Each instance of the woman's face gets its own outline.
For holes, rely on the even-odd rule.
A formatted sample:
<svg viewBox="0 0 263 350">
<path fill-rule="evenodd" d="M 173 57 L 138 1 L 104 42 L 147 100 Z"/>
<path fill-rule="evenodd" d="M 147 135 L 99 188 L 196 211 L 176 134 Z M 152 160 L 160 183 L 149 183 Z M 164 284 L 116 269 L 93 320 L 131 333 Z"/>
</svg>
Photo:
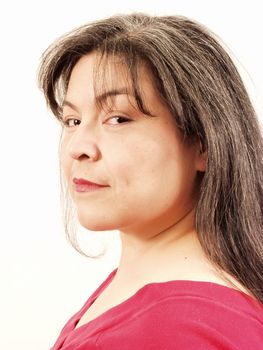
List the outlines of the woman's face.
<svg viewBox="0 0 263 350">
<path fill-rule="evenodd" d="M 69 187 L 70 193 L 75 204 L 81 225 L 91 230 L 107 230 L 118 229 L 122 231 L 150 235 L 156 234 L 177 223 L 195 206 L 195 198 L 194 194 L 197 171 L 204 171 L 204 160 L 199 151 L 198 143 L 191 145 L 184 143 L 171 114 L 159 96 L 153 82 L 151 74 L 146 67 L 142 65 L 139 72 L 141 90 L 146 107 L 153 116 L 146 116 L 135 107 L 136 103 L 131 91 L 129 97 L 126 93 L 127 87 L 127 74 L 119 62 L 119 69 L 115 69 L 107 83 L 107 92 L 111 95 L 118 90 L 117 96 L 110 96 L 110 108 L 103 108 L 96 102 L 94 92 L 94 76 L 93 71 L 96 60 L 95 54 L 91 53 L 81 58 L 75 66 L 71 75 L 63 107 L 63 119 L 65 124 L 61 148 L 61 165 Z M 76 179 L 83 179 L 106 187 L 101 187 L 84 185 Z M 105 95 L 100 97 L 100 101 L 104 102 Z"/>
</svg>

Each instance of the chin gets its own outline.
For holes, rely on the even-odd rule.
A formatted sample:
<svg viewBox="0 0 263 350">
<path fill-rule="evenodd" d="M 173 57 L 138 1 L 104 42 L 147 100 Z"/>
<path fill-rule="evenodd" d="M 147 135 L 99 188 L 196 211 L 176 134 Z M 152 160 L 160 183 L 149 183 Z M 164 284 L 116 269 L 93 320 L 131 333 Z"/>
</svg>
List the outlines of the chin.
<svg viewBox="0 0 263 350">
<path fill-rule="evenodd" d="M 78 216 L 78 218 L 80 225 L 84 227 L 86 229 L 92 231 L 106 231 L 115 230 L 116 228 L 116 224 L 115 226 L 112 222 L 108 222 L 108 220 L 104 218 L 104 220 L 101 216 L 100 218 L 96 217 L 91 217 L 85 216 L 85 218 L 81 217 L 83 216 Z"/>
</svg>

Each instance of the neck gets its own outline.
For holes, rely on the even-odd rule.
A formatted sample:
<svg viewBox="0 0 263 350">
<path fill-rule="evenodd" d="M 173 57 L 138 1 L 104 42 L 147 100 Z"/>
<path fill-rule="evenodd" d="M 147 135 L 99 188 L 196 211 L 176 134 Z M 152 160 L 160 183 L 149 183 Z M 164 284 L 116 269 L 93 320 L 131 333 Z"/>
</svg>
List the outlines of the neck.
<svg viewBox="0 0 263 350">
<path fill-rule="evenodd" d="M 195 210 L 193 209 L 178 222 L 161 231 L 152 230 L 152 232 L 147 231 L 147 235 L 139 234 L 138 231 L 124 230 L 120 232 L 122 244 L 122 252 L 118 269 L 116 279 L 133 281 L 144 280 L 146 276 L 153 279 L 160 279 L 162 274 L 165 280 L 165 274 L 169 279 L 169 274 L 172 274 L 177 268 L 181 268 L 184 261 L 195 260 L 200 262 L 200 257 L 203 253 L 194 228 L 195 224 Z"/>
</svg>

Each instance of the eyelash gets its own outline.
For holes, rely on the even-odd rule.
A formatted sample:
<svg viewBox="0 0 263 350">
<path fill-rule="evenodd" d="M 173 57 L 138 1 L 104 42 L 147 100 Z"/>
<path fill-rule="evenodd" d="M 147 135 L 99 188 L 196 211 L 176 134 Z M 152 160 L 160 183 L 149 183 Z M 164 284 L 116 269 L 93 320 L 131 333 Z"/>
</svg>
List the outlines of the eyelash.
<svg viewBox="0 0 263 350">
<path fill-rule="evenodd" d="M 63 127 L 64 126 L 68 128 L 71 128 L 80 124 L 82 122 L 79 119 L 75 118 L 67 118 L 69 119 L 62 120 Z M 115 119 L 119 119 L 124 120 L 120 123 L 114 123 L 110 125 L 118 125 L 124 123 L 130 122 L 132 120 L 128 118 L 123 116 L 114 116 L 109 118 L 104 122 L 106 123 L 110 120 Z M 74 124 L 75 125 L 69 125 L 72 120 Z M 77 121 L 77 124 L 75 124 L 75 121 Z"/>
<path fill-rule="evenodd" d="M 76 118 L 67 118 L 69 119 L 62 120 L 63 127 L 64 126 L 68 128 L 74 127 L 72 126 L 71 126 L 68 124 L 72 121 L 78 121 L 79 123 L 78 124 L 74 124 L 74 126 L 79 125 L 80 123 L 80 122 L 81 121 Z"/>
<path fill-rule="evenodd" d="M 106 122 L 113 119 L 120 119 L 124 121 L 122 123 L 110 124 L 112 125 L 116 125 L 124 123 L 129 122 L 132 120 L 128 118 L 120 115 L 121 116 L 114 116 L 107 119 Z"/>
</svg>

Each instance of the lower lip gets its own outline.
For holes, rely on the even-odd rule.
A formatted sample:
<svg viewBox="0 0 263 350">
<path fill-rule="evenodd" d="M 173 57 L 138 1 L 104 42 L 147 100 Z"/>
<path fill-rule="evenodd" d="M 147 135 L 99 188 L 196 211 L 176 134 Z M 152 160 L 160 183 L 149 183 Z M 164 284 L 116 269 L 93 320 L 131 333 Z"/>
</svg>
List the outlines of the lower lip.
<svg viewBox="0 0 263 350">
<path fill-rule="evenodd" d="M 75 188 L 76 192 L 92 192 L 103 189 L 104 188 L 109 186 L 99 186 L 94 184 L 90 185 L 92 184 L 75 184 Z"/>
</svg>

